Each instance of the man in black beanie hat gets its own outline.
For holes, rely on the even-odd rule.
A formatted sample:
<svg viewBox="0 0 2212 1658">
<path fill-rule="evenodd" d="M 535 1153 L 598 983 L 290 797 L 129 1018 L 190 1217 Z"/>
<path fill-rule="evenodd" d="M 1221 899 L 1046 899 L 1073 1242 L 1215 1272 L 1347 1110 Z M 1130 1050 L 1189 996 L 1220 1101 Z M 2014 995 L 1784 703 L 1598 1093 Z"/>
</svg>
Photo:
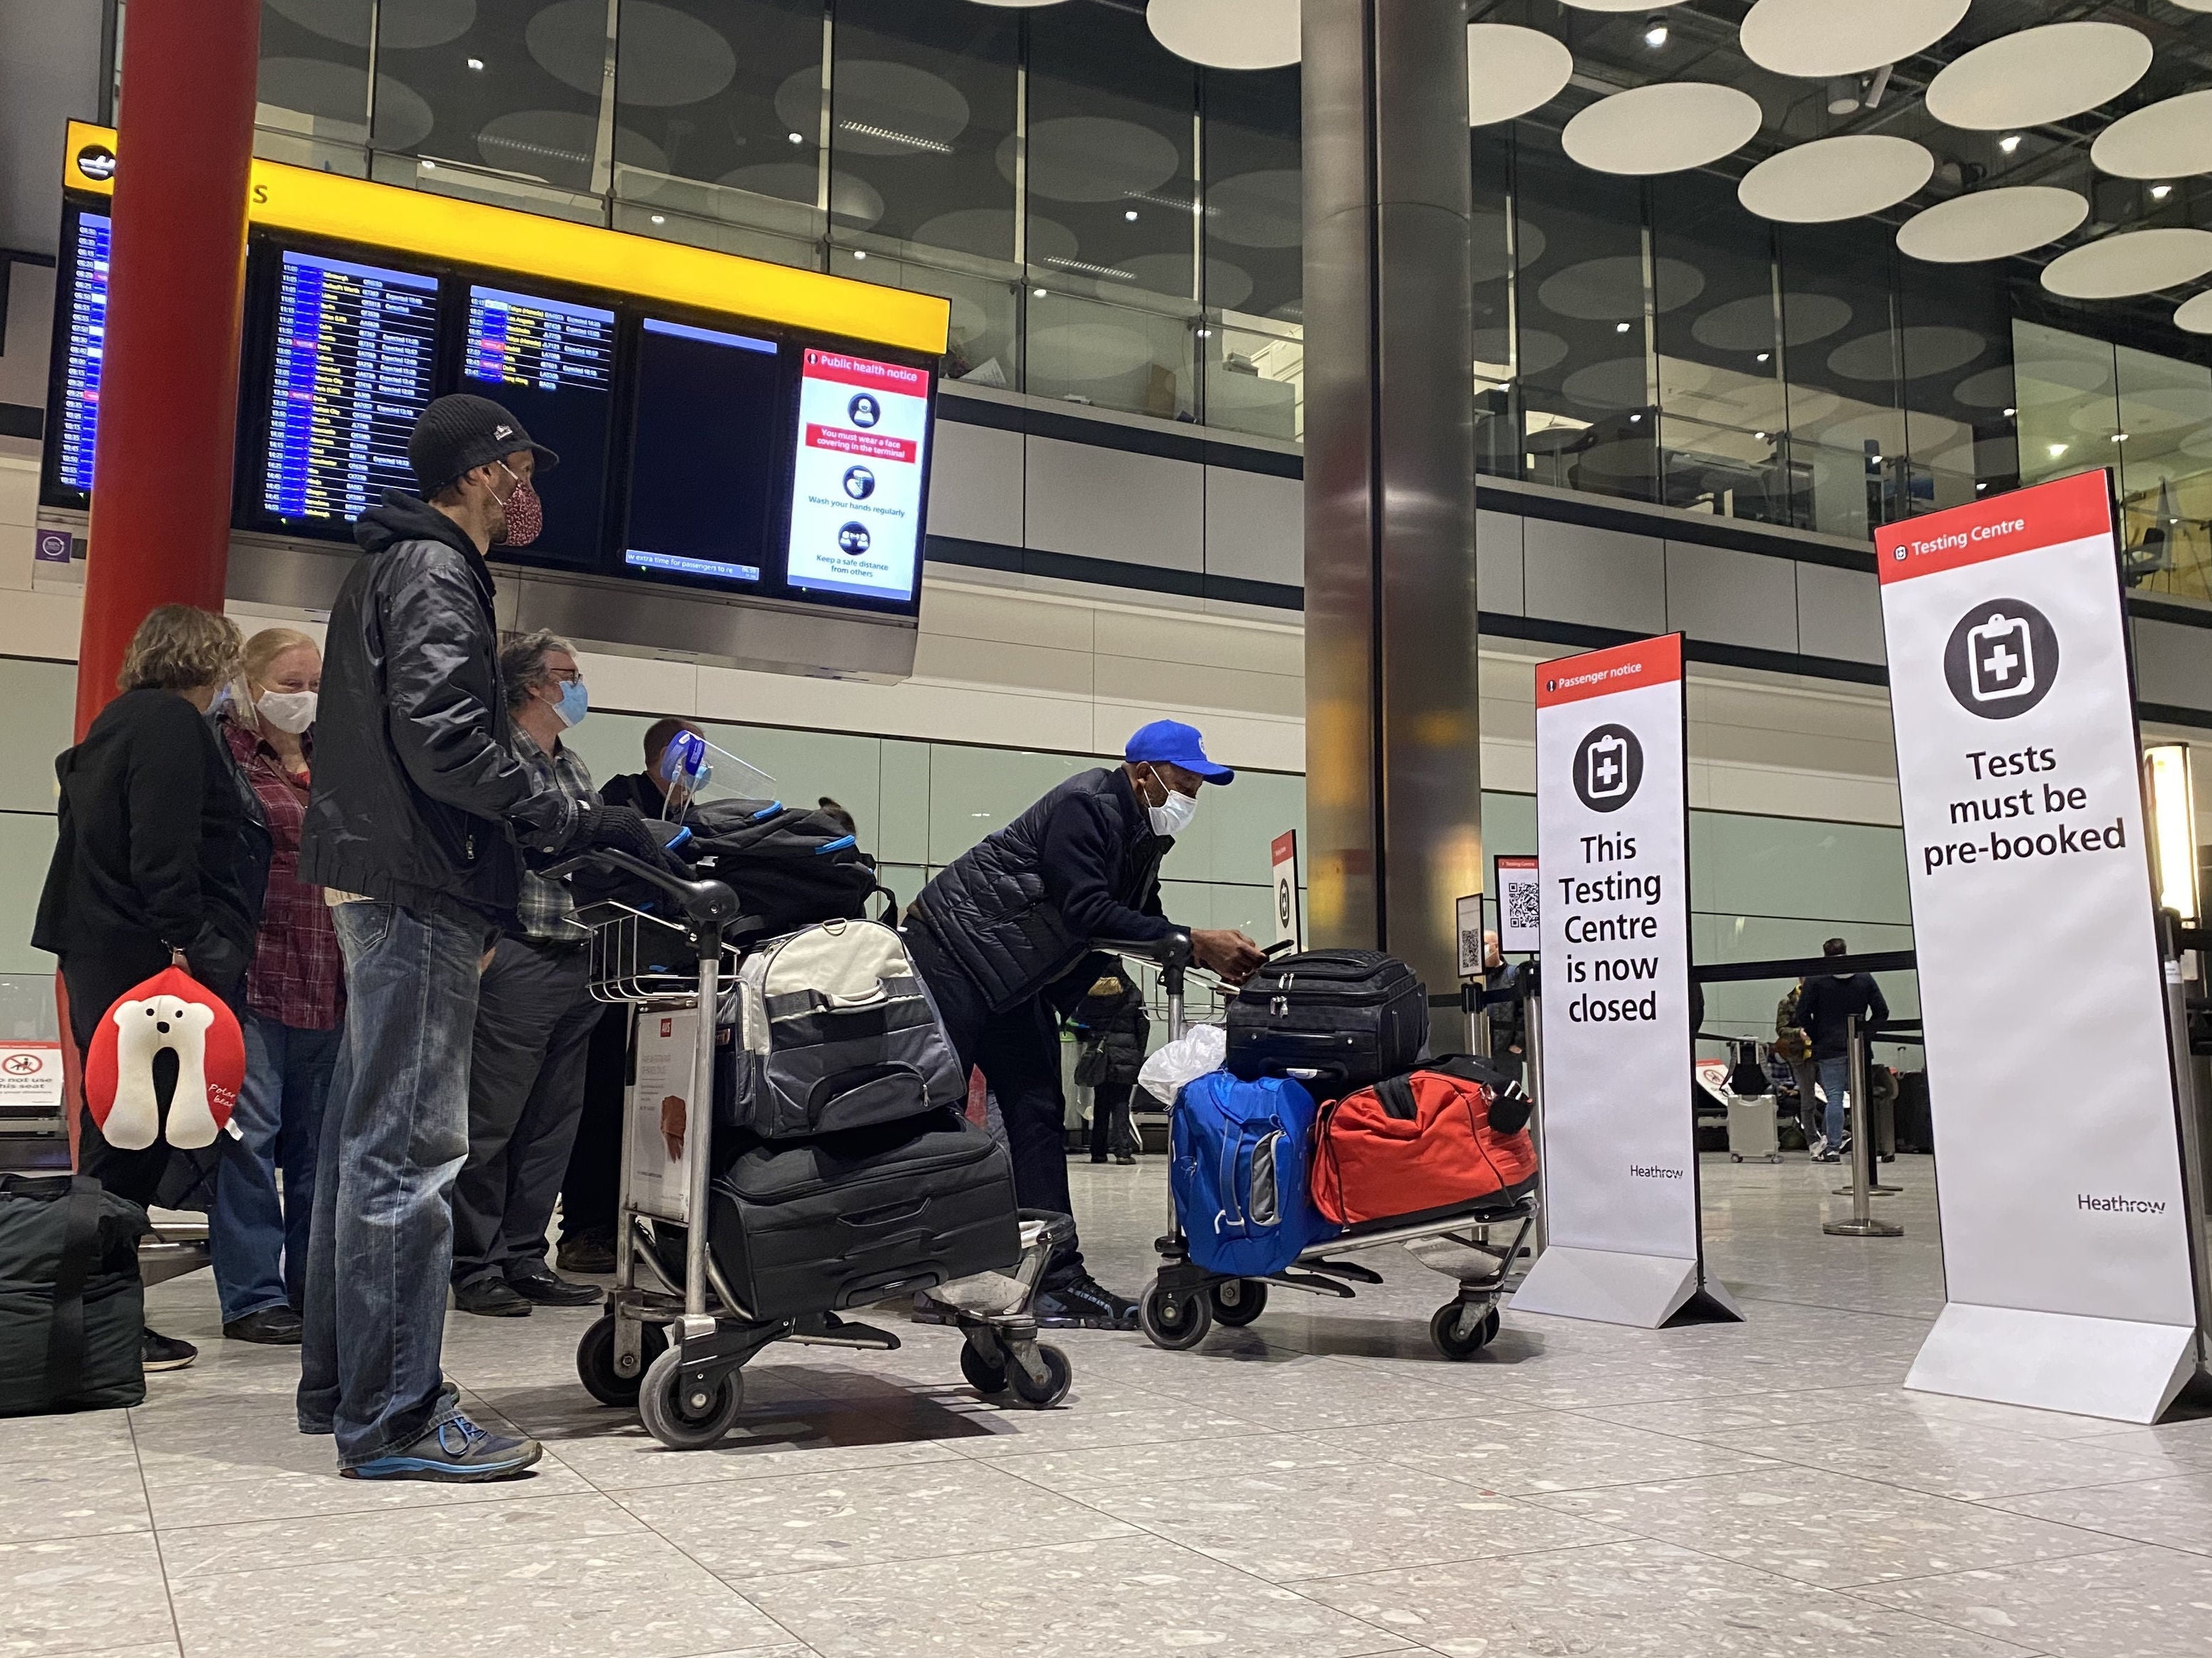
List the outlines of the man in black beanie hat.
<svg viewBox="0 0 2212 1658">
<path fill-rule="evenodd" d="M 312 793 L 302 835 L 301 873 L 332 902 L 349 990 L 344 1044 L 325 1113 L 307 1269 L 298 1418 L 302 1432 L 335 1434 L 340 1472 L 352 1477 L 481 1480 L 517 1474 L 539 1457 L 537 1443 L 487 1433 L 461 1413 L 439 1363 L 452 1251 L 452 1187 L 467 1151 L 470 1057 L 481 965 L 515 910 L 522 852 L 545 858 L 605 846 L 657 862 L 663 856 L 638 811 L 540 786 L 514 754 L 499 673 L 489 547 L 531 541 L 542 524 L 532 476 L 556 464 L 506 409 L 485 398 L 458 394 L 432 402 L 410 436 L 410 458 L 422 496 L 392 491 L 355 526 L 365 554 L 346 579 L 328 623 Z"/>
</svg>

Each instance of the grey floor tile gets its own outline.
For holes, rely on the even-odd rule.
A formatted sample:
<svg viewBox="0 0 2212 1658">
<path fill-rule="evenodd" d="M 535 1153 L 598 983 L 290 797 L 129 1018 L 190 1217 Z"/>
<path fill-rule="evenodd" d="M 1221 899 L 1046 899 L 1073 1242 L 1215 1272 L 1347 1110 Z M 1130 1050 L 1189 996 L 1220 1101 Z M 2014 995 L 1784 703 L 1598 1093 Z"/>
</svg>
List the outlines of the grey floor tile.
<svg viewBox="0 0 2212 1658">
<path fill-rule="evenodd" d="M 1665 1482 L 1630 1484 L 1530 1498 L 1540 1505 L 1809 1583 L 1834 1588 L 2103 1551 L 2114 1540 L 2098 1533 L 1827 1472 L 1771 1465 L 1760 1470 Z"/>
<path fill-rule="evenodd" d="M 427 1508 L 397 1517 L 386 1509 L 226 1524 L 165 1526 L 160 1534 L 163 1564 L 172 1583 L 228 1574 L 264 1572 L 277 1561 L 314 1568 L 378 1560 L 394 1570 L 441 1570 L 482 1550 L 524 1551 L 536 1546 L 562 1546 L 586 1540 L 633 1538 L 648 1534 L 644 1524 L 604 1495 L 552 1497 L 522 1496 L 498 1503 Z"/>
<path fill-rule="evenodd" d="M 791 1644 L 790 1634 L 664 1540 L 647 1534 L 610 1534 L 559 1540 L 538 1538 L 520 1547 L 473 1546 L 436 1563 L 421 1562 L 400 1570 L 375 1558 L 192 1576 L 173 1585 L 185 1658 L 690 1658 L 700 1654 L 757 1651 Z"/>
<path fill-rule="evenodd" d="M 992 1458 L 993 1466 L 1032 1483 L 1092 1502 L 1100 1492 L 1125 1491 L 1173 1482 L 1224 1479 L 1251 1474 L 1269 1477 L 1356 1461 L 1358 1452 L 1327 1434 L 1250 1433 L 1185 1442 L 1126 1444 L 1064 1450 L 1036 1449 Z"/>
<path fill-rule="evenodd" d="M 2196 1556 L 2143 1546 L 2121 1545 L 2112 1552 L 1981 1571 L 1899 1582 L 1854 1592 L 1868 1599 L 1931 1619 L 2072 1657 L 2198 1658 L 2212 1648 L 2212 1563 Z"/>
<path fill-rule="evenodd" d="M 2195 1471 L 2144 1481 L 2081 1488 L 2002 1499 L 1990 1507 L 2199 1554 L 2212 1555 L 2212 1471 Z"/>
<path fill-rule="evenodd" d="M 1001 1651 L 1042 1658 L 1156 1658 L 1161 1654 L 1202 1652 L 1211 1658 L 1349 1658 L 1407 1650 L 1411 1643 L 1375 1626 L 1157 1539 L 1128 1537 L 1101 1542 L 747 1580 L 747 1592 L 763 1609 L 827 1658 L 950 1658 Z"/>
<path fill-rule="evenodd" d="M 972 1418 L 981 1431 L 949 1442 L 962 1455 L 985 1460 L 1043 1450 L 1201 1441 L 1265 1432 L 1264 1412 L 1255 1404 L 1252 1415 L 1232 1414 L 1220 1399 L 1178 1396 L 1110 1385 L 1087 1386 L 1079 1379 L 1063 1406 L 1048 1412 L 1012 1411 L 982 1406 L 974 1406 Z"/>
<path fill-rule="evenodd" d="M 709 1569 L 732 1577 L 920 1559 L 974 1551 L 1103 1539 L 1125 1533 L 1132 1528 L 1091 1507 L 1012 1478 L 987 1465 L 958 1459 L 939 1463 L 838 1473 L 794 1473 L 768 1479 L 612 1492 L 627 1509 Z"/>
<path fill-rule="evenodd" d="M 1453 1658 L 1554 1658 L 1568 1654 L 1619 1658 L 1771 1658 L 1784 1653 L 1820 1658 L 2013 1658 L 2037 1649 L 1990 1639 L 1665 1545 L 1643 1541 L 1515 1557 L 1486 1563 L 1477 1571 L 1449 1566 L 1395 1570 L 1304 1583 L 1300 1591 Z"/>
<path fill-rule="evenodd" d="M 1343 1574 L 1379 1558 L 1415 1564 L 1483 1560 L 1499 1555 L 1614 1541 L 1622 1534 L 1607 1527 L 1522 1503 L 1413 1469 L 1382 1463 L 1367 1466 L 1331 1466 L 1115 1489 L 1085 1495 L 1099 1509 L 1258 1576 L 1279 1583 Z"/>
<path fill-rule="evenodd" d="M 154 1536 L 143 1532 L 92 1539 L 65 1539 L 0 1544 L 0 1654 L 28 1655 L 90 1654 L 131 1647 L 173 1651 L 175 1631 Z"/>
<path fill-rule="evenodd" d="M 1340 1461 L 1395 1462 L 1509 1495 L 1690 1476 L 1765 1466 L 1764 1460 L 1719 1447 L 1627 1427 L 1573 1413 L 1547 1411 L 1326 1431 L 1311 1436 L 1340 1453 Z"/>
<path fill-rule="evenodd" d="M 21 1541 L 146 1529 L 151 1523 L 128 1414 L 120 1410 L 0 1420 L 0 1541 Z"/>
</svg>

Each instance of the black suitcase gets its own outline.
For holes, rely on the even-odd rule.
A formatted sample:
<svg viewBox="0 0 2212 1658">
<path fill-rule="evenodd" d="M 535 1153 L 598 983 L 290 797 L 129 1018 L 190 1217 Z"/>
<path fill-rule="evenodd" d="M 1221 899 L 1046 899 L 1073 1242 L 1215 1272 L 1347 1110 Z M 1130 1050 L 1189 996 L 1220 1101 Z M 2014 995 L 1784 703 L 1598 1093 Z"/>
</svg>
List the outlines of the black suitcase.
<svg viewBox="0 0 2212 1658">
<path fill-rule="evenodd" d="M 1934 1148 L 1927 1075 L 1924 1070 L 1899 1073 L 1898 1092 L 1894 1111 L 1894 1149 L 1909 1153 L 1932 1153 Z"/>
<path fill-rule="evenodd" d="M 1307 950 L 1267 963 L 1240 989 L 1228 1008 L 1226 1068 L 1244 1081 L 1295 1070 L 1312 1070 L 1332 1096 L 1413 1069 L 1428 1038 L 1426 988 L 1403 962 L 1380 951 L 1346 949 Z"/>
<path fill-rule="evenodd" d="M 137 1406 L 145 1397 L 141 1351 L 144 1319 L 137 1242 L 148 1229 L 145 1211 L 85 1175 L 40 1177 L 0 1175 L 0 1416 Z"/>
<path fill-rule="evenodd" d="M 896 1123 L 869 1127 L 794 1142 L 746 1141 L 714 1181 L 710 1242 L 730 1289 L 758 1318 L 771 1319 L 844 1309 L 1015 1264 L 1020 1254 L 1019 1230 L 1010 1166 L 1006 1152 L 988 1133 L 947 1110 Z"/>
</svg>

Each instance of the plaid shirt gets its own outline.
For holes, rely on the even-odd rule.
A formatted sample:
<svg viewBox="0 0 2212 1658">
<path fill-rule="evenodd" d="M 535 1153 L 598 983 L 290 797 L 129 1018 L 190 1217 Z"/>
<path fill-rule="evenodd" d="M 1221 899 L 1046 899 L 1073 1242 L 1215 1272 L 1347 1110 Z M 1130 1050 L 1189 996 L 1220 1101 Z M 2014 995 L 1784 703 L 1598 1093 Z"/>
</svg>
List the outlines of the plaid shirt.
<svg viewBox="0 0 2212 1658">
<path fill-rule="evenodd" d="M 564 884 L 524 868 L 516 910 L 525 935 L 536 941 L 582 944 L 589 941 L 590 932 L 575 920 L 574 899 Z M 541 788 L 556 786 L 573 799 L 582 801 L 593 798 L 593 786 L 586 768 L 575 752 L 559 742 L 550 756 L 519 724 L 514 729 L 514 750 Z"/>
<path fill-rule="evenodd" d="M 288 773 L 271 746 L 241 722 L 226 720 L 222 730 L 229 752 L 258 799 L 270 833 L 272 853 L 263 906 L 263 917 L 246 981 L 246 999 L 249 1011 L 290 1028 L 327 1031 L 339 1024 L 343 1002 L 342 961 L 332 921 L 320 888 L 301 883 L 297 873 L 303 813 L 308 800 L 308 779 Z M 312 759 L 312 739 L 302 739 Z"/>
</svg>

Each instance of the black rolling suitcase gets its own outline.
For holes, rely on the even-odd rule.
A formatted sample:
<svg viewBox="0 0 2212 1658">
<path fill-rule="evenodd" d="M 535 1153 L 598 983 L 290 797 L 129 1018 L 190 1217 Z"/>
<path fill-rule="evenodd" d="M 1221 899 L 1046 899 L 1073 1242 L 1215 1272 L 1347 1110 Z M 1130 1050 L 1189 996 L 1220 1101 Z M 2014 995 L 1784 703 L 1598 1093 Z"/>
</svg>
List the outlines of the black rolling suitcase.
<svg viewBox="0 0 2212 1658">
<path fill-rule="evenodd" d="M 1322 1088 L 1333 1096 L 1412 1070 L 1428 1039 L 1426 988 L 1403 962 L 1380 951 L 1333 948 L 1302 952 L 1268 962 L 1241 988 L 1228 1007 L 1226 1069 L 1244 1080 L 1297 1070 L 1321 1072 Z"/>
<path fill-rule="evenodd" d="M 1015 1264 L 1022 1250 L 1007 1154 L 988 1133 L 947 1111 L 795 1142 L 746 1141 L 714 1180 L 710 1239 L 715 1259 L 733 1292 L 758 1319 L 775 1319 L 848 1308 Z"/>
</svg>

